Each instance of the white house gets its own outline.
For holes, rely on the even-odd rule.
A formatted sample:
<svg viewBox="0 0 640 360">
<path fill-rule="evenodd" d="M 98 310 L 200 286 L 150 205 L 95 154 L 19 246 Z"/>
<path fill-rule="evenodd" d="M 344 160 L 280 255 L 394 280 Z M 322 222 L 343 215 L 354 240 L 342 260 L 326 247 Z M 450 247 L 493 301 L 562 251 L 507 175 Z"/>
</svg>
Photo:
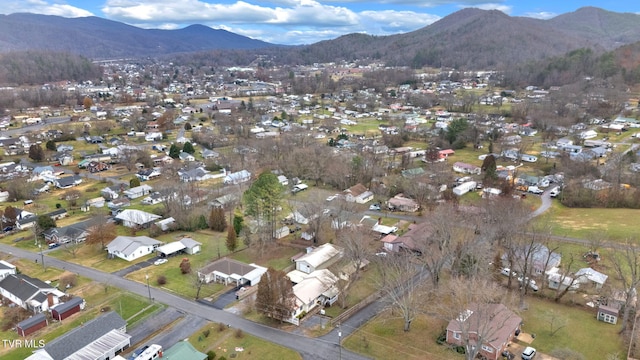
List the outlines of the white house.
<svg viewBox="0 0 640 360">
<path fill-rule="evenodd" d="M 327 243 L 315 248 L 307 248 L 307 252 L 305 254 L 294 260 L 296 265 L 295 269 L 308 274 L 320 269 L 326 268 L 342 257 L 342 250 L 329 243 Z"/>
<path fill-rule="evenodd" d="M 142 185 L 128 189 L 128 190 L 123 191 L 124 195 L 128 197 L 129 199 L 133 199 L 141 197 L 146 195 L 150 193 L 154 190 L 151 186 L 144 184 L 142 184 Z"/>
<path fill-rule="evenodd" d="M 460 173 L 467 174 L 474 174 L 479 175 L 481 172 L 481 168 L 475 165 L 470 164 L 461 162 L 455 162 L 453 166 L 453 170 Z"/>
<path fill-rule="evenodd" d="M 295 308 L 292 314 L 290 322 L 298 324 L 297 317 L 303 313 L 307 313 L 320 304 L 326 306 L 333 304 L 338 299 L 339 291 L 335 285 L 339 278 L 327 269 L 321 269 L 313 272 L 309 274 L 297 284 L 293 286 L 293 291 L 296 303 Z"/>
<path fill-rule="evenodd" d="M 245 170 L 241 170 L 241 171 L 233 173 L 228 174 L 224 179 L 224 184 L 238 184 L 246 182 L 250 180 L 251 178 L 251 174 L 249 171 Z"/>
<path fill-rule="evenodd" d="M 118 236 L 106 246 L 110 258 L 115 257 L 121 258 L 127 261 L 131 261 L 152 253 L 160 246 L 162 245 L 162 242 L 146 236 L 138 236 L 134 237 L 126 236 Z"/>
<path fill-rule="evenodd" d="M 6 299 L 21 307 L 34 313 L 39 313 L 47 310 L 60 302 L 59 298 L 66 295 L 54 287 L 38 279 L 32 278 L 23 274 L 7 274 L 0 282 L 0 295 Z"/>
<path fill-rule="evenodd" d="M 259 283 L 262 276 L 268 269 L 254 264 L 247 264 L 228 258 L 222 258 L 207 265 L 198 271 L 198 277 L 206 283 L 215 282 L 225 283 L 225 285 L 232 284 L 236 286 L 248 285 L 249 286 L 254 286 Z"/>
<path fill-rule="evenodd" d="M 364 204 L 368 202 L 373 200 L 374 194 L 370 191 L 363 185 L 359 183 L 344 191 L 345 199 L 348 202 L 355 202 L 360 204 Z"/>
<path fill-rule="evenodd" d="M 587 267 L 588 268 L 583 268 L 578 270 L 575 274 L 576 280 L 582 284 L 592 284 L 597 289 L 602 288 L 608 277 L 607 275 L 599 272 L 591 268 Z"/>
<path fill-rule="evenodd" d="M 15 275 L 16 273 L 16 266 L 3 260 L 0 260 L 0 281 L 9 275 Z"/>
<path fill-rule="evenodd" d="M 137 227 L 141 227 L 143 228 L 149 226 L 153 222 L 161 218 L 160 216 L 139 210 L 133 209 L 126 209 L 119 213 L 115 216 L 115 220 L 120 221 L 124 226 L 133 228 Z"/>
</svg>

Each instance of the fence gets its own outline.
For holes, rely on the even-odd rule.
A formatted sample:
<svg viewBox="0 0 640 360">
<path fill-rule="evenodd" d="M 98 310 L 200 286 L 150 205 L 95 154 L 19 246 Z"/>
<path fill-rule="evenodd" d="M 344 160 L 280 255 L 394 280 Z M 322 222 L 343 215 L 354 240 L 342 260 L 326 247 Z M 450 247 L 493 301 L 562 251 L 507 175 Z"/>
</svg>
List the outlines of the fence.
<svg viewBox="0 0 640 360">
<path fill-rule="evenodd" d="M 377 300 L 381 296 L 381 292 L 378 291 L 370 295 L 366 298 L 361 301 L 334 318 L 331 319 L 330 324 L 332 327 L 348 319 L 354 314 L 363 308 L 367 306 Z"/>
</svg>

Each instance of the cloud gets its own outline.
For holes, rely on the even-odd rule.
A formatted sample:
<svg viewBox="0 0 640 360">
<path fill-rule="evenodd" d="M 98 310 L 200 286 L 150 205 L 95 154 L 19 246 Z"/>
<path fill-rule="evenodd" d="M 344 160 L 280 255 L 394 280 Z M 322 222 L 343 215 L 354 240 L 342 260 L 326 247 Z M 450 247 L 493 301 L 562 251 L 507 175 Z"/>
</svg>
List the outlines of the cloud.
<svg viewBox="0 0 640 360">
<path fill-rule="evenodd" d="M 0 3 L 0 13 L 7 14 L 25 12 L 47 15 L 53 15 L 72 18 L 77 17 L 82 17 L 93 16 L 94 14 L 86 10 L 63 3 L 59 2 L 52 3 L 42 0 L 12 1 L 1 0 Z"/>
<path fill-rule="evenodd" d="M 529 12 L 524 14 L 521 16 L 528 17 L 537 19 L 546 20 L 555 17 L 559 14 L 551 12 L 550 12 Z"/>
<path fill-rule="evenodd" d="M 498 10 L 506 14 L 510 14 L 512 10 L 512 6 L 505 5 L 498 3 L 479 3 L 471 6 L 461 5 L 458 7 L 463 8 L 472 7 L 477 8 L 483 10 Z"/>
<path fill-rule="evenodd" d="M 439 20 L 439 16 L 422 13 L 418 13 L 411 11 L 404 11 L 385 10 L 381 11 L 364 11 L 359 14 L 361 18 L 361 23 L 369 34 L 382 35 L 394 34 L 400 32 L 407 32 L 415 30 L 431 24 Z"/>
</svg>

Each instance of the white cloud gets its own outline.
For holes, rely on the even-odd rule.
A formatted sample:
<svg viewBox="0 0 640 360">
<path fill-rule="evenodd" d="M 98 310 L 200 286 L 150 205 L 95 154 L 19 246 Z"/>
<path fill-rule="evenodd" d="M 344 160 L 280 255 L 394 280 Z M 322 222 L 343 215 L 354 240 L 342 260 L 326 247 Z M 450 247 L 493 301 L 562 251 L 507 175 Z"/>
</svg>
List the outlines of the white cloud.
<svg viewBox="0 0 640 360">
<path fill-rule="evenodd" d="M 379 35 L 393 34 L 401 32 L 407 32 L 415 30 L 431 24 L 439 20 L 439 16 L 422 13 L 418 13 L 411 11 L 404 11 L 384 10 L 382 11 L 364 11 L 359 14 L 361 18 L 361 24 L 364 24 L 367 33 Z"/>
<path fill-rule="evenodd" d="M 512 6 L 505 5 L 498 3 L 477 3 L 479 4 L 471 5 L 472 6 L 461 5 L 458 7 L 463 8 L 472 7 L 477 8 L 483 10 L 498 10 L 506 14 L 510 14 L 512 10 Z"/>
<path fill-rule="evenodd" d="M 95 15 L 86 10 L 79 8 L 57 1 L 53 3 L 42 0 L 10 1 L 2 0 L 0 3 L 0 13 L 5 14 L 24 12 L 47 15 L 53 15 L 72 18 L 75 17 L 83 17 L 91 16 Z"/>
<path fill-rule="evenodd" d="M 544 20 L 549 19 L 557 16 L 558 14 L 557 13 L 549 12 L 529 12 L 524 14 L 521 16 L 528 17 Z"/>
</svg>

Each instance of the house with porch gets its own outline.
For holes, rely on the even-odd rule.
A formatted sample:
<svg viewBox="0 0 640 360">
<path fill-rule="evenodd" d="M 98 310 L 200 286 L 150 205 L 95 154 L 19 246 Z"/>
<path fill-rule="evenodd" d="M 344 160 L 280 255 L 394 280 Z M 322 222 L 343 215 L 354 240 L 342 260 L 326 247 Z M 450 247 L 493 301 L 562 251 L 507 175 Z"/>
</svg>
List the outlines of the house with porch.
<svg viewBox="0 0 640 360">
<path fill-rule="evenodd" d="M 157 215 L 143 211 L 134 209 L 125 209 L 116 215 L 114 218 L 117 222 L 119 222 L 124 226 L 132 228 L 146 228 L 150 226 L 153 222 L 161 218 L 159 215 Z"/>
<path fill-rule="evenodd" d="M 453 170 L 460 173 L 467 174 L 471 174 L 480 175 L 481 171 L 480 167 L 475 165 L 462 162 L 455 162 L 453 166 Z"/>
<path fill-rule="evenodd" d="M 415 200 L 406 197 L 401 193 L 396 195 L 388 200 L 388 206 L 390 210 L 394 210 L 406 212 L 415 212 L 419 210 L 420 206 Z"/>
<path fill-rule="evenodd" d="M 203 267 L 197 272 L 199 279 L 206 283 L 215 282 L 222 283 L 226 285 L 232 285 L 238 287 L 246 285 L 249 286 L 254 286 L 258 284 L 262 276 L 268 269 L 254 264 L 247 264 L 228 258 L 222 258 Z"/>
<path fill-rule="evenodd" d="M 355 185 L 345 190 L 344 189 L 345 200 L 348 202 L 355 202 L 359 204 L 364 204 L 368 202 L 373 200 L 374 196 L 373 192 L 370 191 L 363 185 L 359 183 Z"/>
<path fill-rule="evenodd" d="M 133 237 L 129 236 L 118 236 L 106 246 L 109 258 L 118 257 L 127 261 L 132 261 L 155 252 L 157 248 L 161 246 L 163 243 L 155 239 L 145 236 L 137 236 Z"/>
<path fill-rule="evenodd" d="M 38 279 L 32 278 L 23 274 L 9 274 L 0 281 L 0 295 L 18 306 L 23 308 L 36 314 L 47 310 L 60 302 L 60 298 L 66 295 L 54 287 Z"/>
<path fill-rule="evenodd" d="M 16 273 L 16 266 L 10 263 L 3 260 L 0 260 L 0 281 L 9 275 L 15 275 Z"/>
</svg>

